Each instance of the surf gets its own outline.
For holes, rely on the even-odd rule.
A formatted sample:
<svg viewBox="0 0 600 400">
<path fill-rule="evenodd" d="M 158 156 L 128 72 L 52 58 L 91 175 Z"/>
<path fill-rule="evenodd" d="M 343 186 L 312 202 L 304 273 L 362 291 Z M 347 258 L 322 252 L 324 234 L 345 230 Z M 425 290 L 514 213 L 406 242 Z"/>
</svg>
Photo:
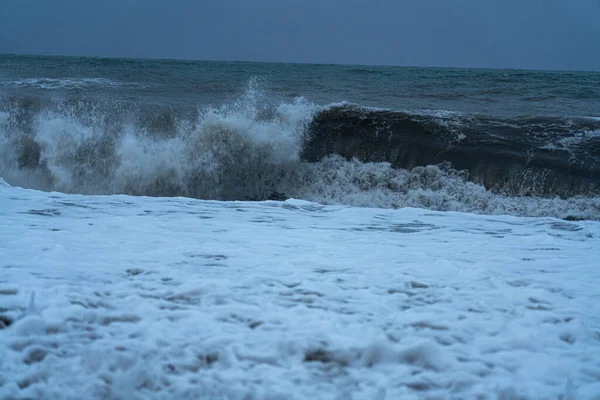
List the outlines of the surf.
<svg viewBox="0 0 600 400">
<path fill-rule="evenodd" d="M 436 210 L 600 220 L 598 149 L 600 122 L 589 119 L 536 118 L 507 120 L 445 112 L 414 112 L 367 108 L 347 103 L 318 105 L 300 97 L 287 102 L 274 97 L 259 79 L 252 79 L 246 85 L 242 94 L 228 103 L 181 107 L 131 102 L 100 97 L 66 98 L 13 97 L 0 101 L 0 176 L 10 185 L 40 190 L 84 194 L 125 194 L 143 196 L 180 196 L 214 200 L 279 200 L 293 198 L 331 204 L 386 208 L 418 207 Z"/>
</svg>

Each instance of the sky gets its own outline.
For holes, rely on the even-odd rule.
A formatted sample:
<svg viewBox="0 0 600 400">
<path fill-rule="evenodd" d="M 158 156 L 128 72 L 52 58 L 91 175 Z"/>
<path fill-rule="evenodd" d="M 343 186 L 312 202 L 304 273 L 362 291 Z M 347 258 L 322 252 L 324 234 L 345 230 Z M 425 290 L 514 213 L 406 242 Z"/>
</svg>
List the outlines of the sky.
<svg viewBox="0 0 600 400">
<path fill-rule="evenodd" d="M 123 57 L 359 64 L 572 70 L 600 70 L 600 0 L 199 0 L 113 0 L 93 1 L 71 0 L 0 0 L 0 53 Z"/>
</svg>

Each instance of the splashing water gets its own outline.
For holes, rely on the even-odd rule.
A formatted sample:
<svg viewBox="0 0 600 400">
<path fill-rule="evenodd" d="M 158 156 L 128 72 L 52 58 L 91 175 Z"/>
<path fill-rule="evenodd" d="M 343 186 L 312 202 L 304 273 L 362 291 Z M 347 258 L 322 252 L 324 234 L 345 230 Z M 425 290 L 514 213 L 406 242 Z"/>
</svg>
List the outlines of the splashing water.
<svg viewBox="0 0 600 400">
<path fill-rule="evenodd" d="M 383 208 L 421 207 L 439 210 L 512 215 L 568 217 L 592 219 L 600 218 L 600 199 L 587 197 L 576 197 L 568 199 L 508 196 L 492 192 L 468 180 L 468 175 L 446 164 L 414 167 L 410 169 L 394 168 L 387 162 L 365 163 L 331 154 L 313 162 L 306 162 L 301 156 L 308 129 L 315 116 L 324 109 L 301 98 L 286 103 L 272 97 L 258 78 L 249 81 L 242 95 L 229 104 L 177 110 L 168 107 L 134 106 L 128 103 L 65 99 L 53 100 L 45 103 L 39 100 L 5 101 L 0 116 L 0 175 L 8 184 L 35 189 L 87 194 L 121 194 L 160 196 L 181 196 L 222 200 L 254 200 L 298 198 L 324 203 Z"/>
</svg>

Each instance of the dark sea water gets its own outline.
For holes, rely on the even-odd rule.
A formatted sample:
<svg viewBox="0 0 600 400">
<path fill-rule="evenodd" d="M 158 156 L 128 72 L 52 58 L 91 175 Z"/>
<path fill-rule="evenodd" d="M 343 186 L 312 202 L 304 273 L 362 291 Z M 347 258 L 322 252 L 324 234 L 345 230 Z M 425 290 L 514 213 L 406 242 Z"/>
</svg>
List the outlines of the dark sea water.
<svg viewBox="0 0 600 400">
<path fill-rule="evenodd" d="M 541 116 L 600 117 L 600 72 L 562 72 L 433 68 L 388 67 L 232 62 L 220 62 L 57 57 L 17 56 L 0 55 L 0 86 L 5 93 L 51 97 L 85 95 L 116 100 L 162 105 L 191 106 L 232 102 L 243 93 L 250 79 L 258 79 L 274 100 L 290 100 L 301 96 L 314 103 L 323 105 L 343 101 L 370 107 L 377 107 L 401 110 L 445 110 L 472 114 L 476 113 L 503 117 L 526 116 Z"/>
<path fill-rule="evenodd" d="M 11 185 L 84 194 L 125 194 L 159 196 L 183 196 L 222 200 L 255 200 L 297 198 L 327 203 L 374 207 L 415 207 L 492 214 L 600 219 L 600 73 L 347 66 L 228 62 L 168 61 L 0 55 L 0 176 Z"/>
</svg>

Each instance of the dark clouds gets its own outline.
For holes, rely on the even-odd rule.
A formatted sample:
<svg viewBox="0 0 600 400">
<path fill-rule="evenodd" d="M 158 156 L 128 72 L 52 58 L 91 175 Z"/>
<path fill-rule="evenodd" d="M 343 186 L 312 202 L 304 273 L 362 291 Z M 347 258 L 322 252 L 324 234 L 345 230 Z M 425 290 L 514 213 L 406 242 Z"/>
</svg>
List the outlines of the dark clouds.
<svg viewBox="0 0 600 400">
<path fill-rule="evenodd" d="M 137 57 L 340 63 L 557 69 L 600 69 L 600 2 L 596 0 L 337 0 L 185 0 L 165 1 L 107 0 L 99 1 L 53 0 L 0 0 L 0 52 L 19 53 Z"/>
</svg>

